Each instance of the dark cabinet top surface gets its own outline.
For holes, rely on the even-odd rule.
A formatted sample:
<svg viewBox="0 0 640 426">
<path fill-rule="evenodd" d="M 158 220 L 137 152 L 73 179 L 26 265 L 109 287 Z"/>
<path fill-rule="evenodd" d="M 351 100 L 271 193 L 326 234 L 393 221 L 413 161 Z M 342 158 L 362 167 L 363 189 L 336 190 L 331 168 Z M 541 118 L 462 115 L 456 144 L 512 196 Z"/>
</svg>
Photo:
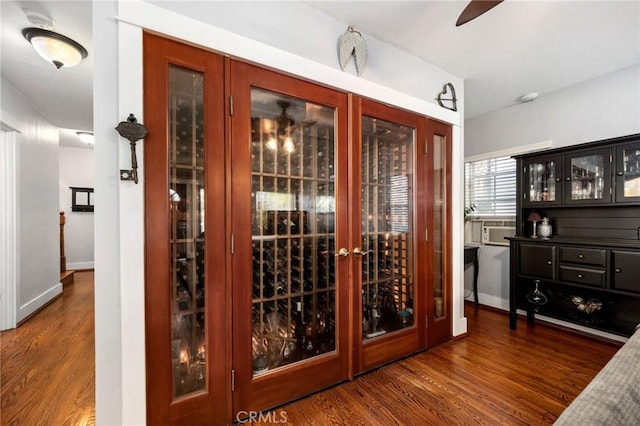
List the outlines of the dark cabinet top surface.
<svg viewBox="0 0 640 426">
<path fill-rule="evenodd" d="M 619 248 L 640 249 L 640 240 L 605 239 L 597 238 L 571 237 L 565 237 L 553 236 L 547 239 L 516 236 L 514 237 L 505 237 L 505 239 L 512 241 L 517 241 L 531 243 L 555 245 L 556 244 L 582 246 L 615 247 Z"/>
</svg>

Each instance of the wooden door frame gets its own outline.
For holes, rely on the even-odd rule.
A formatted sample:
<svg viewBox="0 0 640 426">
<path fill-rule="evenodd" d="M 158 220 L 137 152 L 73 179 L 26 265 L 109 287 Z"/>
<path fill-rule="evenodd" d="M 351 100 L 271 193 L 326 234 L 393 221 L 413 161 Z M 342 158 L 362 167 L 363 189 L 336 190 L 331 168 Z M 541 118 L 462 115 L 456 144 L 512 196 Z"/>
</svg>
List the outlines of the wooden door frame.
<svg viewBox="0 0 640 426">
<path fill-rule="evenodd" d="M 352 343 L 353 352 L 352 373 L 358 374 L 416 352 L 424 350 L 427 306 L 424 302 L 426 295 L 426 269 L 422 265 L 421 259 L 425 258 L 423 239 L 426 231 L 425 216 L 420 213 L 426 199 L 426 189 L 424 185 L 426 172 L 421 166 L 424 147 L 426 124 L 424 116 L 395 107 L 389 106 L 374 100 L 354 96 L 351 114 L 351 133 L 350 156 L 351 166 L 350 183 L 352 196 L 350 200 L 351 248 L 360 247 L 362 234 L 361 215 L 361 182 L 362 116 L 366 115 L 415 128 L 413 160 L 413 184 L 414 192 L 412 201 L 414 214 L 412 218 L 413 234 L 412 247 L 413 251 L 414 289 L 414 325 L 365 342 L 362 341 L 362 313 L 361 280 L 362 272 L 361 261 L 353 261 L 351 274 L 352 278 L 352 310 L 353 314 Z"/>
<path fill-rule="evenodd" d="M 256 87 L 336 108 L 335 162 L 335 185 L 336 205 L 346 206 L 336 210 L 335 225 L 335 247 L 348 247 L 348 206 L 347 182 L 348 94 L 257 66 L 238 61 L 231 61 L 231 94 L 233 98 L 234 110 L 232 118 L 233 139 L 232 144 L 232 176 L 247 176 L 233 182 L 233 192 L 229 194 L 231 202 L 234 242 L 234 251 L 230 278 L 236 283 L 252 283 L 251 253 L 251 239 L 244 238 L 251 229 L 251 176 L 250 147 L 251 88 Z M 349 301 L 350 287 L 347 259 L 340 258 L 336 265 L 336 324 L 345 324 L 336 326 L 336 347 L 334 351 L 285 366 L 254 378 L 251 366 L 251 314 L 247 315 L 251 308 L 251 286 L 233 285 L 233 305 L 235 309 L 233 321 L 233 364 L 235 387 L 233 409 L 235 413 L 246 413 L 265 410 L 347 379 L 349 356 L 350 305 Z M 325 368 L 322 373 L 308 374 L 311 368 Z"/>
<path fill-rule="evenodd" d="M 151 424 L 210 424 L 214 421 L 224 424 L 230 423 L 230 378 L 228 374 L 228 343 L 231 333 L 228 317 L 230 309 L 226 278 L 224 243 L 220 249 L 220 241 L 226 241 L 225 233 L 213 225 L 219 223 L 224 228 L 225 211 L 207 203 L 205 207 L 205 222 L 208 226 L 205 240 L 206 353 L 207 371 L 207 391 L 174 399 L 172 387 L 171 354 L 171 314 L 169 261 L 170 257 L 170 234 L 168 192 L 169 182 L 168 167 L 168 80 L 169 66 L 173 65 L 205 74 L 204 94 L 205 152 L 205 185 L 208 193 L 225 194 L 225 178 L 224 155 L 218 154 L 211 147 L 217 140 L 224 147 L 224 92 L 223 57 L 208 51 L 155 35 L 145 31 L 143 35 L 144 79 L 144 118 L 149 132 L 145 140 L 144 171 L 145 175 L 145 304 L 147 421 Z M 218 300 L 216 309 L 211 305 Z"/>
<path fill-rule="evenodd" d="M 452 126 L 432 119 L 428 119 L 427 126 L 425 157 L 428 181 L 427 207 L 425 211 L 428 228 L 427 246 L 425 264 L 429 266 L 429 271 L 433 271 L 435 224 L 433 205 L 434 197 L 434 173 L 432 145 L 435 136 L 441 136 L 445 139 L 444 150 L 444 200 L 443 231 L 442 235 L 443 241 L 443 282 L 444 317 L 435 320 L 435 304 L 433 294 L 435 286 L 433 274 L 428 274 L 427 280 L 428 284 L 426 297 L 427 313 L 429 321 L 426 331 L 426 339 L 427 349 L 452 339 L 453 318 L 452 253 L 453 242 L 452 237 L 452 212 L 451 208 L 452 198 Z"/>
</svg>

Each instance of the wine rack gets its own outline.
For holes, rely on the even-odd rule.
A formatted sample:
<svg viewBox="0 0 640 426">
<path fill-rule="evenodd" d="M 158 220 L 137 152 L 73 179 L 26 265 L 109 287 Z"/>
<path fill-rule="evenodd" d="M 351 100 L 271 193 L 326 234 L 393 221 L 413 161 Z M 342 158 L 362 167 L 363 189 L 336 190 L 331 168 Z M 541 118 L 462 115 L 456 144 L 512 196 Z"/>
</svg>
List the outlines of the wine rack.
<svg viewBox="0 0 640 426">
<path fill-rule="evenodd" d="M 252 172 L 252 322 L 253 374 L 258 374 L 311 357 L 335 350 L 336 315 L 335 250 L 334 226 L 335 214 L 334 152 L 334 124 L 324 124 L 321 120 L 307 121 L 307 111 L 327 108 L 253 88 L 252 93 L 261 99 L 267 99 L 266 105 L 254 105 L 252 112 L 251 168 Z M 278 104 L 282 109 L 281 115 L 276 115 L 267 107 Z M 289 115 L 287 110 L 291 110 L 295 117 Z"/>
<path fill-rule="evenodd" d="M 413 129 L 385 121 L 363 116 L 362 154 L 362 247 L 364 254 L 362 264 L 362 339 L 370 339 L 414 324 L 413 307 L 414 299 L 412 231 L 412 221 L 410 217 L 412 195 L 413 139 Z"/>
<path fill-rule="evenodd" d="M 172 303 L 172 337 L 171 356 L 173 364 L 173 395 L 178 397 L 205 389 L 206 381 L 204 340 L 205 336 L 204 239 L 204 156 L 202 112 L 202 75 L 172 67 L 170 73 L 172 80 L 169 111 L 170 145 L 169 153 L 170 187 L 168 195 L 171 227 L 171 256 L 170 267 Z"/>
</svg>

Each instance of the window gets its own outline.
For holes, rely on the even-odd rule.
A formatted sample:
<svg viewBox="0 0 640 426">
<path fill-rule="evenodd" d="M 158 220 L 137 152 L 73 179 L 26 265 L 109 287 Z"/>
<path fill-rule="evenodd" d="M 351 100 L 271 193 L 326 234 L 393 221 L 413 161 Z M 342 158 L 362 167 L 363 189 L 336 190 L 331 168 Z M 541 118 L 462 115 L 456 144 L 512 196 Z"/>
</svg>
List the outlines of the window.
<svg viewBox="0 0 640 426">
<path fill-rule="evenodd" d="M 500 216 L 515 216 L 516 212 L 516 161 L 509 156 L 500 156 L 465 163 L 465 206 L 475 206 L 475 210 L 470 213 L 470 217 Z"/>
<path fill-rule="evenodd" d="M 465 158 L 465 207 L 475 205 L 475 209 L 470 215 L 471 217 L 504 216 L 514 217 L 516 213 L 516 161 L 510 156 L 551 148 L 553 142 L 549 140 L 542 142 L 528 145 L 518 146 L 506 149 L 473 156 Z"/>
</svg>

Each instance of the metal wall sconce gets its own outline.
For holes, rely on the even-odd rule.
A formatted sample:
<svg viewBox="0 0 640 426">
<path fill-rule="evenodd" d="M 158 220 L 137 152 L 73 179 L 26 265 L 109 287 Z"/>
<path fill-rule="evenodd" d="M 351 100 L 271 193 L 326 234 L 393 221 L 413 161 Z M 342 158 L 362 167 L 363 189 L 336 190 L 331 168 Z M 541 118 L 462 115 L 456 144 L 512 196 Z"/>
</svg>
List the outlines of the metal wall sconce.
<svg viewBox="0 0 640 426">
<path fill-rule="evenodd" d="M 146 128 L 140 123 L 139 123 L 132 112 L 127 119 L 127 121 L 120 122 L 116 128 L 120 136 L 130 141 L 131 157 L 131 170 L 123 169 L 120 170 L 120 180 L 133 180 L 137 185 L 138 181 L 136 147 L 136 141 L 144 138 L 148 132 Z"/>
</svg>

